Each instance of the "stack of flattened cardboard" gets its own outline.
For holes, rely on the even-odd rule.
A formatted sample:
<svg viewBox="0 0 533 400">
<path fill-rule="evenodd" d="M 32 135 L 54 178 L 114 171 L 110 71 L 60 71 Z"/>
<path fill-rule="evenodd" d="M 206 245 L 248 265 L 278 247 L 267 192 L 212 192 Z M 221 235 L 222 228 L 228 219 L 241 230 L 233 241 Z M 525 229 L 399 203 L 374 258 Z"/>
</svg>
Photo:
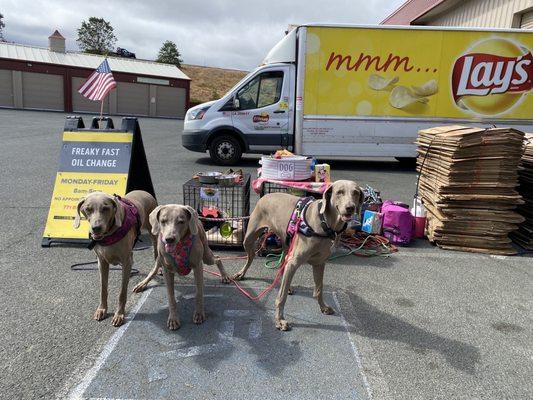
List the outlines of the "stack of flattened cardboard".
<svg viewBox="0 0 533 400">
<path fill-rule="evenodd" d="M 427 210 L 427 228 L 428 238 L 442 248 L 505 255 L 517 254 L 507 234 L 517 229 L 517 224 L 524 222 L 524 218 L 515 211 L 516 207 L 524 202 L 516 189 L 518 182 L 518 169 L 523 150 L 524 133 L 508 128 L 485 129 L 460 126 L 445 126 L 420 131 L 417 142 L 418 148 L 419 193 Z"/>
<path fill-rule="evenodd" d="M 533 250 L 533 134 L 526 134 L 527 143 L 521 164 L 522 169 L 519 172 L 519 183 L 520 181 L 519 191 L 525 202 L 524 204 L 518 207 L 518 212 L 525 217 L 526 220 L 520 225 L 518 230 L 511 233 L 511 238 L 517 243 L 528 250 Z"/>
</svg>

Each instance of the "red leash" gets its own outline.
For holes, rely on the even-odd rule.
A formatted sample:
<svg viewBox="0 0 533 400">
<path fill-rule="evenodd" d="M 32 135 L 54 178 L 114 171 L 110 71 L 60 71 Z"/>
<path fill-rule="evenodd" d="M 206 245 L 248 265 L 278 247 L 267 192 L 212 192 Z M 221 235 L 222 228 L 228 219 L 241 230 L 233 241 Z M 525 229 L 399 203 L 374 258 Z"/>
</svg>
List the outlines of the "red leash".
<svg viewBox="0 0 533 400">
<path fill-rule="evenodd" d="M 284 272 L 286 264 L 292 256 L 295 246 L 297 240 L 298 234 L 295 234 L 292 240 L 288 251 L 274 278 L 273 282 L 266 288 L 256 296 L 254 296 L 245 289 L 235 280 L 230 278 L 232 282 L 241 293 L 248 298 L 254 301 L 261 299 L 263 297 L 276 286 Z M 205 272 L 215 276 L 221 277 L 220 273 L 208 270 L 204 268 Z M 230 259 L 238 259 L 247 258 L 247 256 L 238 256 L 240 257 Z M 229 257 L 224 258 L 229 260 Z"/>
</svg>

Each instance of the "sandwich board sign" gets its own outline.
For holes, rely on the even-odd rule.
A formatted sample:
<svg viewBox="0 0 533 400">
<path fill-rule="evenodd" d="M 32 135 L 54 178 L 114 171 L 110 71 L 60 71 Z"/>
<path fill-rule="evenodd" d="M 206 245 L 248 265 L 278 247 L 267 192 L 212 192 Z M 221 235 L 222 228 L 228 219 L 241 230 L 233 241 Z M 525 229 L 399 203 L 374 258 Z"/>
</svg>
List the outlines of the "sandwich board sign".
<svg viewBox="0 0 533 400">
<path fill-rule="evenodd" d="M 106 124 L 105 130 L 99 128 L 98 119 L 94 118 L 90 128 L 86 129 L 81 117 L 67 117 L 63 134 L 60 159 L 50 206 L 42 241 L 42 247 L 49 247 L 53 244 L 88 245 L 90 241 L 88 235 L 88 223 L 83 218 L 79 228 L 74 230 L 73 225 L 79 200 L 95 190 L 122 196 L 133 190 L 144 190 L 155 196 L 138 122 L 136 118 L 123 118 L 121 129 L 113 130 L 113 121 L 109 118 L 102 119 Z"/>
</svg>

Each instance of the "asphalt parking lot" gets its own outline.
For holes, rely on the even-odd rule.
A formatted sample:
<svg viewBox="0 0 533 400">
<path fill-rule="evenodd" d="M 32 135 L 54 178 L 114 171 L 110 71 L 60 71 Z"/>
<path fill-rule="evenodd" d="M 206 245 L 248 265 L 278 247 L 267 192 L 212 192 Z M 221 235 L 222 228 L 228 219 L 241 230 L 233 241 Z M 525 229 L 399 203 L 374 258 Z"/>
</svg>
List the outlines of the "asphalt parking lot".
<svg viewBox="0 0 533 400">
<path fill-rule="evenodd" d="M 0 398 L 12 399 L 57 398 L 158 399 L 256 398 L 457 399 L 531 399 L 533 391 L 533 260 L 527 257 L 499 257 L 444 251 L 421 241 L 387 258 L 340 258 L 327 265 L 325 281 L 326 298 L 337 311 L 334 316 L 323 316 L 310 295 L 313 282 L 310 267 L 301 267 L 293 281 L 296 291 L 287 301 L 287 314 L 295 328 L 288 333 L 277 332 L 272 321 L 274 292 L 258 304 L 246 300 L 235 290 L 206 275 L 206 305 L 208 321 L 198 328 L 191 323 L 191 281 L 188 277 L 177 282 L 182 328 L 174 333 L 166 330 L 166 293 L 162 280 L 156 280 L 145 293 L 128 295 L 128 323 L 119 329 L 112 327 L 110 318 L 98 323 L 90 319 L 98 301 L 98 274 L 94 271 L 70 271 L 71 264 L 95 259 L 93 253 L 84 249 L 58 247 L 42 249 L 40 245 L 56 172 L 65 113 L 0 110 L 0 217 L 0 271 L 2 283 L 0 307 L 4 314 L 0 326 Z M 181 147 L 181 120 L 140 119 L 140 126 L 159 203 L 182 202 L 181 186 L 195 172 L 213 168 L 207 155 L 189 152 Z M 380 190 L 384 197 L 410 202 L 415 186 L 415 172 L 392 161 L 331 162 L 333 179 L 352 179 Z M 274 275 L 258 257 L 243 284 L 256 290 L 265 287 Z M 141 273 L 131 279 L 130 288 L 143 278 L 152 265 L 151 251 L 138 251 L 133 258 Z M 110 277 L 110 307 L 113 312 L 121 273 L 114 271 Z M 257 158 L 247 157 L 241 165 L 248 172 L 255 173 Z M 241 262 L 225 262 L 228 272 L 237 272 Z M 252 193 L 252 205 L 258 199 Z"/>
</svg>

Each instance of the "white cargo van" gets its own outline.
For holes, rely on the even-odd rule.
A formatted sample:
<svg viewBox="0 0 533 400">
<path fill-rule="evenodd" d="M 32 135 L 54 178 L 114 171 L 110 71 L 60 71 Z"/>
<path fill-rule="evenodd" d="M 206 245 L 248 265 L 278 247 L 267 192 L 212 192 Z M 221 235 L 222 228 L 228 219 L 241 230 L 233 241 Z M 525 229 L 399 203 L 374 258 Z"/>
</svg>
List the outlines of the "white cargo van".
<svg viewBox="0 0 533 400">
<path fill-rule="evenodd" d="M 189 150 L 201 152 L 208 150 L 214 162 L 225 165 L 236 164 L 244 153 L 268 153 L 285 147 L 296 153 L 328 159 L 359 157 L 382 157 L 411 158 L 416 156 L 415 140 L 419 129 L 446 124 L 506 125 L 531 132 L 533 119 L 533 96 L 529 95 L 533 84 L 533 30 L 493 30 L 421 27 L 304 25 L 292 30 L 268 53 L 262 65 L 250 73 L 221 99 L 193 107 L 186 113 L 182 143 Z"/>
</svg>

